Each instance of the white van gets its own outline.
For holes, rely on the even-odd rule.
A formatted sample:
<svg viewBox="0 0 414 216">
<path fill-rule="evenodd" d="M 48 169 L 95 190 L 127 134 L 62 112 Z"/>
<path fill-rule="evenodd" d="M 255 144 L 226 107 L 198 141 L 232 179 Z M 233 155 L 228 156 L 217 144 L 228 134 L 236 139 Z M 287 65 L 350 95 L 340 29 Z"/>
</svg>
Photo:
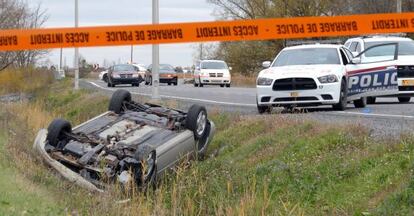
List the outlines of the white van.
<svg viewBox="0 0 414 216">
<path fill-rule="evenodd" d="M 227 66 L 226 62 L 219 60 L 200 60 L 202 61 L 197 61 L 194 70 L 194 87 L 202 87 L 205 85 L 219 85 L 222 87 L 231 87 L 231 76 L 230 72 L 231 68 Z"/>
</svg>

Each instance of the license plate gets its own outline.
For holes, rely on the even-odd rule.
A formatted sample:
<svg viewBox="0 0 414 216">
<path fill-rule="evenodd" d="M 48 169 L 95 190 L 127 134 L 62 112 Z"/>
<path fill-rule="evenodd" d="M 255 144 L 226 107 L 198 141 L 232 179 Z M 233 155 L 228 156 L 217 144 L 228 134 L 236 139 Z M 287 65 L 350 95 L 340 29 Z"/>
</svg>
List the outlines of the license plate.
<svg viewBox="0 0 414 216">
<path fill-rule="evenodd" d="M 292 92 L 290 93 L 291 97 L 298 97 L 299 95 L 299 93 L 297 92 Z"/>
<path fill-rule="evenodd" d="M 414 86 L 414 80 L 403 80 L 402 83 L 403 86 Z"/>
</svg>

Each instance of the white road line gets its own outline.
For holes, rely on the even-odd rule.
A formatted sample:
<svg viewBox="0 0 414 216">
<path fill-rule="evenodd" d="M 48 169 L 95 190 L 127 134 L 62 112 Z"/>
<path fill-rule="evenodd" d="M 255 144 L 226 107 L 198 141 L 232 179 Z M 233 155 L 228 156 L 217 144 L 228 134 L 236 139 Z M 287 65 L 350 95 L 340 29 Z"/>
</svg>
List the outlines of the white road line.
<svg viewBox="0 0 414 216">
<path fill-rule="evenodd" d="M 256 104 L 246 104 L 240 103 L 224 102 L 211 100 L 192 98 L 175 96 L 163 95 L 159 95 L 163 98 L 175 99 L 182 100 L 195 101 L 200 102 L 217 104 L 224 105 L 237 106 L 252 107 L 256 107 Z M 89 83 L 97 87 L 102 89 L 111 91 L 115 91 L 116 89 L 111 88 L 103 87 L 91 81 L 86 81 Z M 131 94 L 139 95 L 144 96 L 151 96 L 151 94 L 134 92 L 131 92 Z"/>
<path fill-rule="evenodd" d="M 414 119 L 414 116 L 401 115 L 387 114 L 368 113 L 361 113 L 351 112 L 347 112 L 341 111 L 343 112 L 335 112 L 333 113 L 342 114 L 353 115 L 364 116 L 381 117 L 397 118 L 408 119 Z"/>
</svg>

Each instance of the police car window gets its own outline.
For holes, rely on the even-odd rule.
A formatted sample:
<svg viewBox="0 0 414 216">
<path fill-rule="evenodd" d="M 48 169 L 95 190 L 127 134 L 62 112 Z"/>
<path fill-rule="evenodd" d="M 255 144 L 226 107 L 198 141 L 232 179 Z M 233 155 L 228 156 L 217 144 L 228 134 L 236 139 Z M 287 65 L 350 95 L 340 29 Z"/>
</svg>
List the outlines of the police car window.
<svg viewBox="0 0 414 216">
<path fill-rule="evenodd" d="M 402 41 L 398 42 L 399 47 L 398 50 L 398 55 L 414 55 L 414 42 L 412 41 Z M 381 42 L 366 42 L 365 44 L 366 48 L 368 48 L 377 45 L 389 43 L 395 43 L 398 41 L 389 41 L 385 42 L 383 41 Z"/>
<path fill-rule="evenodd" d="M 356 52 L 357 46 L 358 43 L 356 42 L 352 42 L 350 48 L 349 48 L 351 52 Z"/>
<path fill-rule="evenodd" d="M 346 42 L 344 46 L 346 47 L 350 47 L 349 46 L 351 42 Z"/>
<path fill-rule="evenodd" d="M 356 50 L 359 54 L 362 50 L 361 45 L 362 44 L 358 42 L 356 48 Z"/>
<path fill-rule="evenodd" d="M 380 45 L 372 47 L 371 47 L 367 49 L 359 55 L 357 55 L 361 57 L 361 63 L 370 63 L 379 62 L 390 61 L 395 60 L 395 53 L 397 48 L 396 44 L 383 44 L 385 45 Z"/>
<path fill-rule="evenodd" d="M 302 49 L 296 49 L 286 50 L 282 51 L 273 64 L 272 67 L 286 66 L 291 65 L 307 65 L 330 64 L 340 64 L 340 59 L 336 48 L 304 48 Z"/>
</svg>

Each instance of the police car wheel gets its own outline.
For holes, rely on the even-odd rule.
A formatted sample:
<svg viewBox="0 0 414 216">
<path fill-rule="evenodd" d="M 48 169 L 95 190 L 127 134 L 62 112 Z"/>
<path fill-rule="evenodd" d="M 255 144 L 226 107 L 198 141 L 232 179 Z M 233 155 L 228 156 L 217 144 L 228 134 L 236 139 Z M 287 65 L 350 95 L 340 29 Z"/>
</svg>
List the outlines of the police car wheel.
<svg viewBox="0 0 414 216">
<path fill-rule="evenodd" d="M 359 99 L 354 101 L 354 104 L 355 108 L 365 108 L 367 104 L 367 98 L 365 97 L 363 97 Z"/>
<path fill-rule="evenodd" d="M 398 97 L 399 102 L 402 103 L 406 103 L 410 102 L 411 97 Z"/>
<path fill-rule="evenodd" d="M 340 96 L 339 103 L 333 105 L 333 109 L 341 111 L 345 110 L 347 106 L 347 86 L 345 80 L 342 80 L 341 85 Z"/>
</svg>

